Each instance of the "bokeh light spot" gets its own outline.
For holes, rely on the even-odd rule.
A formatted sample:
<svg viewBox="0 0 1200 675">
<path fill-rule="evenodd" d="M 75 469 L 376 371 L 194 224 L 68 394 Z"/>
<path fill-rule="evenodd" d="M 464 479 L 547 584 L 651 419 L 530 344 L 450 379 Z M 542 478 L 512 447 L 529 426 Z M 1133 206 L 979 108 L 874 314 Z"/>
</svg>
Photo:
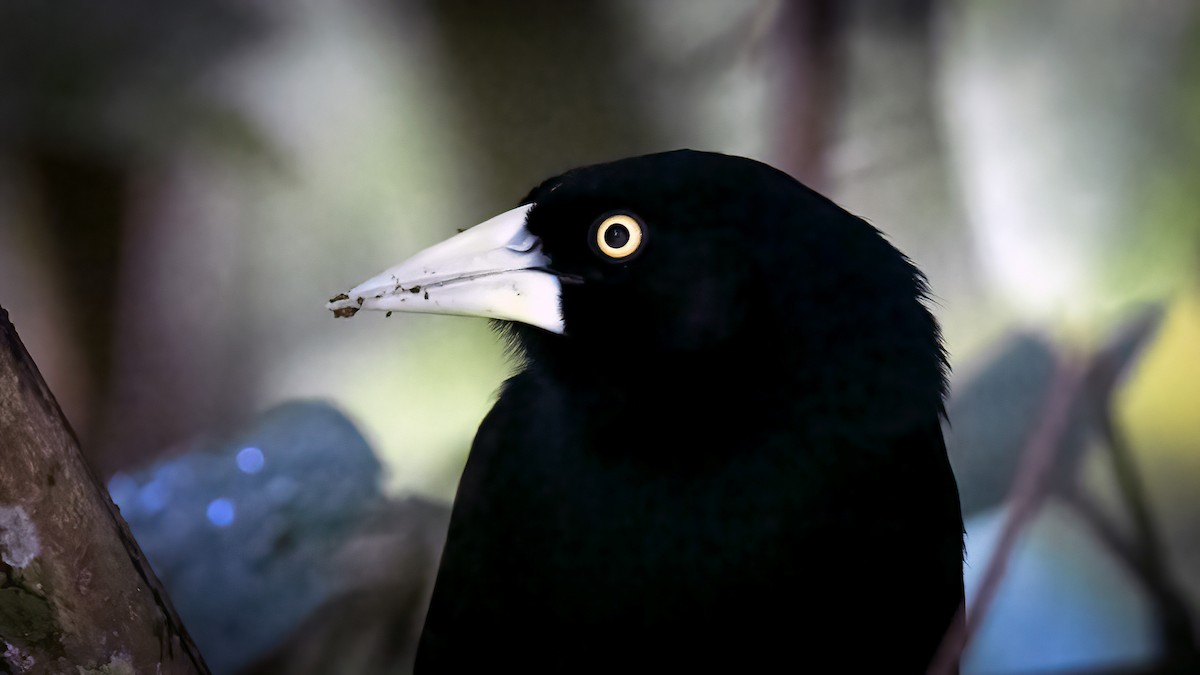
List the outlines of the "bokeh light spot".
<svg viewBox="0 0 1200 675">
<path fill-rule="evenodd" d="M 243 473 L 250 474 L 255 474 L 263 469 L 265 462 L 265 458 L 263 453 L 258 447 L 246 447 L 239 451 L 236 457 L 236 462 L 238 467 Z"/>
<path fill-rule="evenodd" d="M 235 515 L 235 506 L 231 500 L 224 498 L 218 498 L 209 503 L 207 510 L 207 519 L 214 525 L 218 527 L 225 527 L 229 525 L 234 521 Z"/>
</svg>

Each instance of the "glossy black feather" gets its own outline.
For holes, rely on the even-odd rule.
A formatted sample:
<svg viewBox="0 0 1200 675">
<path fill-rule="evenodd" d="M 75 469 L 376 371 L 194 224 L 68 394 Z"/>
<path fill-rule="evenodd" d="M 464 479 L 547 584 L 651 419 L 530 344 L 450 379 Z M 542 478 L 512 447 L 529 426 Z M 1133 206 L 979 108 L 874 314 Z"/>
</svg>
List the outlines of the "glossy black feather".
<svg viewBox="0 0 1200 675">
<path fill-rule="evenodd" d="M 962 518 L 940 428 L 947 367 L 935 320 L 924 305 L 925 279 L 875 229 L 785 175 L 758 162 L 715 154 L 680 151 L 581 168 L 545 182 L 530 194 L 529 229 L 540 237 L 555 271 L 583 280 L 562 290 L 566 337 L 519 325 L 504 327 L 525 360 L 480 428 L 463 475 L 418 658 L 418 672 L 466 672 L 511 668 L 519 672 L 642 671 L 835 672 L 858 666 L 872 672 L 923 672 L 962 600 Z M 644 250 L 633 261 L 616 264 L 599 258 L 586 244 L 589 228 L 599 215 L 615 210 L 630 211 L 647 223 Z"/>
</svg>

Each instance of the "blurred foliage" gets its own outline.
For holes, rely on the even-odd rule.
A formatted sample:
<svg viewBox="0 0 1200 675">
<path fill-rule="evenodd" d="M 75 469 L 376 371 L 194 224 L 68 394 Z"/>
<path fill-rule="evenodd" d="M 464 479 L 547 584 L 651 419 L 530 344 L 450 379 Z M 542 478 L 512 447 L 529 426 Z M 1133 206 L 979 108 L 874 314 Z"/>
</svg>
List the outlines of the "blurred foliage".
<svg viewBox="0 0 1200 675">
<path fill-rule="evenodd" d="M 1000 505 L 1011 491 L 1021 453 L 1043 413 L 1055 371 L 1068 355 L 1037 335 L 1019 334 L 1009 337 L 994 356 L 975 366 L 982 369 L 957 388 L 948 403 L 948 423 L 945 427 L 946 441 L 959 486 L 965 516 Z M 1096 404 L 1109 408 L 1115 386 L 1135 364 L 1155 336 L 1163 313 L 1160 307 L 1148 307 L 1122 323 L 1090 361 L 1082 399 L 1073 404 L 1066 430 L 1058 445 L 1053 480 L 1060 488 L 1074 485 L 1084 453 L 1097 434 Z"/>
<path fill-rule="evenodd" d="M 167 458 L 132 474 L 118 473 L 108 482 L 111 495 L 168 592 L 187 627 L 214 672 L 236 670 L 281 641 L 311 612 L 355 579 L 341 574 L 336 561 L 338 552 L 383 505 L 380 462 L 347 419 L 323 404 L 292 403 L 268 412 L 254 427 L 222 441 L 198 442 L 183 455 Z"/>
<path fill-rule="evenodd" d="M 1200 274 L 1200 6 L 1186 0 L 941 1 L 617 0 L 596 3 L 363 0 L 267 3 L 202 0 L 175 2 L 0 2 L 0 294 L 104 474 L 134 468 L 215 431 L 242 428 L 258 411 L 294 397 L 335 399 L 382 461 L 386 492 L 450 497 L 477 424 L 511 365 L 484 323 L 440 316 L 332 322 L 322 300 L 412 252 L 505 209 L 541 179 L 576 165 L 687 145 L 756 157 L 801 174 L 880 228 L 929 275 L 955 369 L 948 441 L 970 515 L 972 569 L 981 569 L 1030 431 L 1040 418 L 1055 363 L 1067 355 L 1110 353 L 1120 372 L 1107 384 L 1164 535 L 1168 566 L 1193 599 L 1200 597 L 1200 518 L 1194 486 L 1200 473 Z M 1023 666 L 1000 637 L 1057 639 L 1048 625 L 1080 628 L 1059 645 L 1098 655 L 1145 654 L 1140 609 L 1119 622 L 1133 601 L 1137 576 L 1115 571 L 1098 536 L 1075 537 L 1087 521 L 1054 505 L 1013 556 L 1014 571 L 968 670 Z M 1122 537 L 1135 530 L 1103 445 L 1081 409 L 1064 443 L 1059 483 L 1095 493 Z M 358 591 L 307 600 L 339 618 L 378 610 L 380 625 L 412 626 L 410 621 Z M 298 629 L 340 640 L 338 628 L 316 617 Z M 261 672 L 301 667 L 282 646 Z M 1135 314 L 1145 304 L 1165 307 L 1158 332 Z M 371 576 L 406 608 L 412 588 Z M 391 504 L 376 534 L 416 513 Z M 1062 614 L 1033 603 L 1059 588 Z"/>
<path fill-rule="evenodd" d="M 1194 189 L 1198 172 L 1195 103 L 1200 84 L 1196 47 L 1197 13 L 1192 2 L 1164 2 L 1149 6 L 1112 0 L 1002 3 L 972 0 L 951 5 L 946 28 L 944 98 L 953 155 L 986 267 L 1014 311 L 1071 327 L 1075 338 L 1085 338 L 1118 315 L 1130 302 L 1156 298 L 1176 287 L 1182 275 L 1195 268 L 1200 237 L 1200 197 Z"/>
<path fill-rule="evenodd" d="M 121 0 L 99 4 L 78 0 L 47 3 L 30 0 L 10 0 L 0 5 L 0 91 L 0 145 L 18 148 L 45 147 L 60 152 L 122 158 L 128 153 L 171 150 L 189 133 L 202 132 L 205 142 L 221 144 L 224 139 L 257 140 L 232 109 L 222 109 L 203 84 L 215 65 L 261 36 L 265 23 L 253 3 L 227 0 L 195 0 L 167 5 L 149 0 Z"/>
<path fill-rule="evenodd" d="M 944 428 L 947 445 L 959 485 L 964 515 L 969 516 L 1001 504 L 1011 489 L 1021 451 L 1043 408 L 1056 364 L 1057 355 L 1052 347 L 1036 335 L 1020 334 L 1011 337 L 974 377 L 956 388 L 947 410 L 950 423 Z M 1077 433 L 1072 443 L 1079 442 Z"/>
</svg>

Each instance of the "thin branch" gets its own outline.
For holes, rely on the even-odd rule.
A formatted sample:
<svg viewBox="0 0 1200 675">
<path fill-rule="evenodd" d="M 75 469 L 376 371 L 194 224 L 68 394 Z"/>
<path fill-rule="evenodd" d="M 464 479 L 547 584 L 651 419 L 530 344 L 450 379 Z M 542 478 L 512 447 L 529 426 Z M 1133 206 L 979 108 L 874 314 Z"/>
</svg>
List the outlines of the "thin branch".
<svg viewBox="0 0 1200 675">
<path fill-rule="evenodd" d="M 1094 497 L 1084 487 L 1066 487 L 1055 495 L 1062 503 L 1070 508 L 1092 531 L 1097 540 L 1120 561 L 1126 565 L 1135 576 L 1142 577 L 1145 573 L 1145 558 L 1134 544 L 1114 523 Z"/>
<path fill-rule="evenodd" d="M 774 18 L 782 48 L 786 81 L 779 104 L 780 123 L 778 148 L 782 154 L 774 159 L 775 165 L 809 186 L 821 191 L 829 189 L 828 155 L 835 131 L 836 106 L 844 90 L 846 25 L 845 6 L 833 0 L 807 0 L 803 2 L 786 2 Z"/>
<path fill-rule="evenodd" d="M 932 675 L 946 675 L 955 672 L 960 658 L 984 620 L 1007 569 L 1008 563 L 1021 533 L 1044 502 L 1052 487 L 1054 461 L 1068 426 L 1084 380 L 1085 369 L 1074 358 L 1060 362 L 1051 385 L 1048 401 L 1038 424 L 1023 451 L 1019 467 L 1007 500 L 1009 505 L 1008 514 L 993 554 L 988 562 L 971 610 L 966 620 L 953 622 L 928 671 Z"/>
<path fill-rule="evenodd" d="M 1136 558 L 1130 561 L 1139 563 L 1131 566 L 1155 605 L 1162 625 L 1164 644 L 1167 654 L 1173 659 L 1184 658 L 1200 666 L 1200 651 L 1186 604 L 1181 600 L 1183 596 L 1171 577 L 1165 554 L 1165 546 L 1152 513 L 1148 498 L 1132 452 L 1114 420 L 1110 401 L 1105 400 L 1097 405 L 1097 423 L 1112 463 L 1119 491 L 1132 519 Z"/>
</svg>

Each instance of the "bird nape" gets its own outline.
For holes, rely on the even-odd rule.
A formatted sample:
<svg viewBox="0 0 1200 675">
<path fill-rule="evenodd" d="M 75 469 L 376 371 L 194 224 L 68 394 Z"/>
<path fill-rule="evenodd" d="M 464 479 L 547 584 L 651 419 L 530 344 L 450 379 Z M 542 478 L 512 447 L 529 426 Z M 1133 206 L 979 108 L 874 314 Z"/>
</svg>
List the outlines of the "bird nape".
<svg viewBox="0 0 1200 675">
<path fill-rule="evenodd" d="M 783 173 L 756 161 L 711 153 L 679 150 L 575 169 L 541 183 L 515 208 L 413 257 L 330 302 L 338 316 L 369 309 L 477 315 L 495 319 L 522 361 L 479 428 L 458 488 L 452 519 L 417 657 L 417 672 L 725 671 L 730 672 L 924 672 L 962 604 L 962 514 L 941 431 L 947 362 L 921 273 L 874 228 Z"/>
</svg>

